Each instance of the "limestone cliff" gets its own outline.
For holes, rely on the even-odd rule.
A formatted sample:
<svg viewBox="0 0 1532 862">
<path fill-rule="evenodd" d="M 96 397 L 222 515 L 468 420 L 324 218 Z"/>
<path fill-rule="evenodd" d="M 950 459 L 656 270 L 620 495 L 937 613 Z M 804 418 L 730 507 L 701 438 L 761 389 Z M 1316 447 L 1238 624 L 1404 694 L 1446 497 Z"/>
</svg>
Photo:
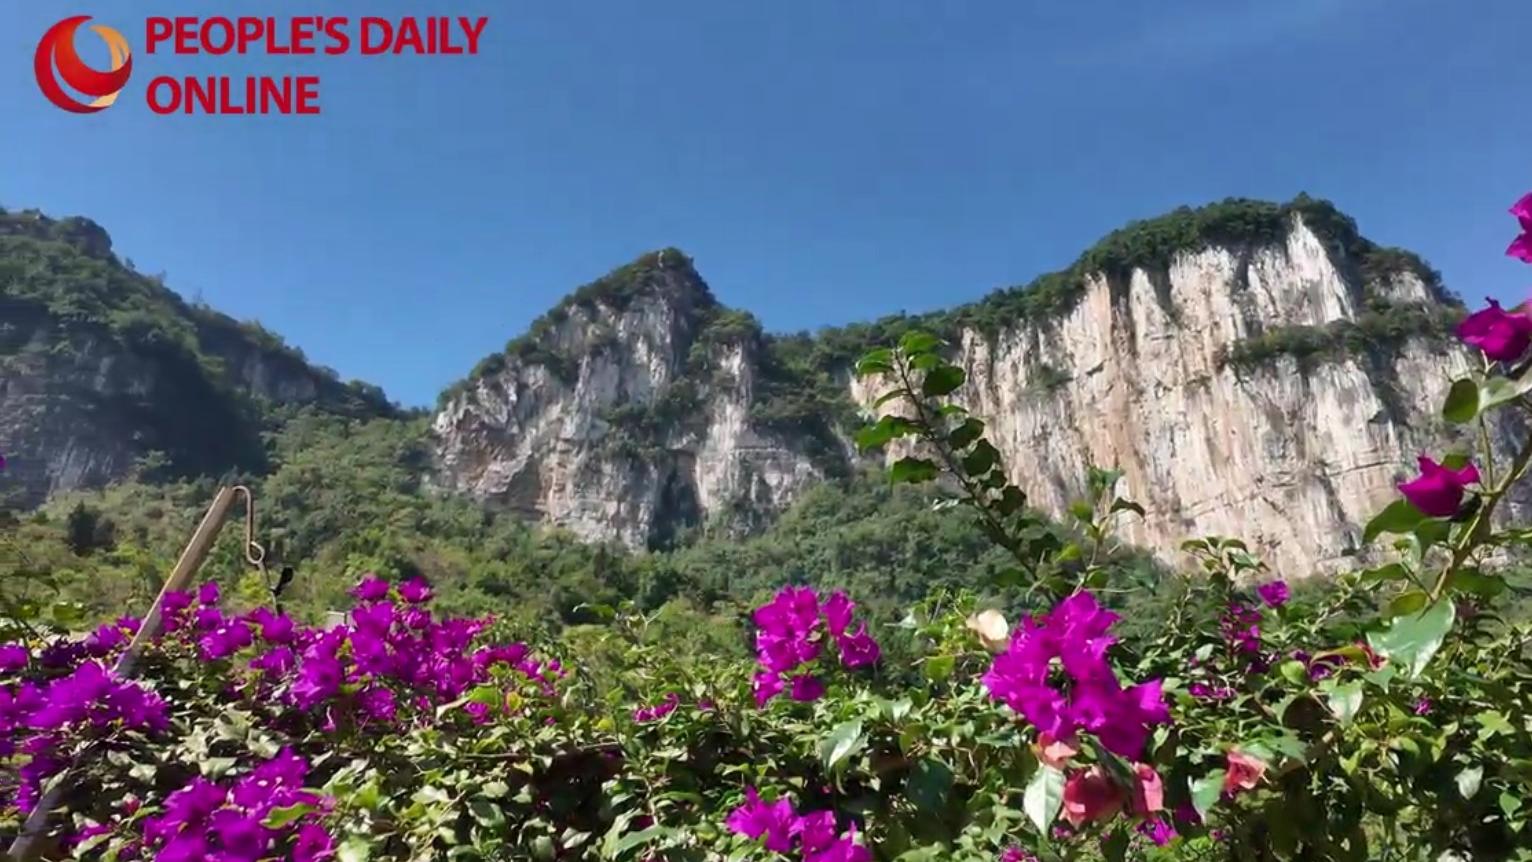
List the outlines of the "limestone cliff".
<svg viewBox="0 0 1532 862">
<path fill-rule="evenodd" d="M 838 410 L 830 400 L 868 408 L 881 389 L 846 372 L 856 353 L 915 325 L 943 333 L 969 380 L 956 396 L 985 420 L 1013 475 L 1040 509 L 1059 511 L 1081 491 L 1087 464 L 1122 468 L 1126 492 L 1146 506 L 1148 518 L 1127 526 L 1127 539 L 1166 552 L 1190 535 L 1243 536 L 1285 573 L 1296 576 L 1333 566 L 1358 540 L 1362 523 L 1389 498 L 1419 449 L 1438 447 L 1444 430 L 1434 417 L 1451 378 L 1467 369 L 1471 356 L 1442 336 L 1461 311 L 1417 257 L 1362 240 L 1351 222 L 1324 203 L 1301 199 L 1283 206 L 1237 200 L 1132 226 L 1109 237 L 1068 270 L 949 313 L 787 338 L 767 337 L 748 324 L 718 335 L 720 309 L 679 252 L 654 254 L 581 292 L 445 397 L 434 426 L 442 484 L 596 537 L 650 544 L 712 517 L 765 516 L 826 475 L 857 466 L 847 438 L 856 410 Z M 823 426 L 769 425 L 770 397 L 785 385 L 822 392 L 826 379 L 841 389 L 818 404 Z M 819 367 L 814 380 L 803 376 L 802 357 Z"/>
<path fill-rule="evenodd" d="M 185 302 L 154 279 L 138 274 L 114 255 L 108 233 L 85 218 L 54 220 L 33 212 L 0 212 L 0 450 L 8 459 L 8 502 L 34 505 L 53 492 L 100 485 L 129 474 L 149 461 L 160 475 L 201 475 L 261 469 L 265 456 L 260 434 L 271 407 L 312 404 L 343 411 L 383 416 L 393 410 L 375 387 L 343 384 L 262 329 Z"/>
<path fill-rule="evenodd" d="M 665 546 L 682 530 L 715 515 L 743 527 L 780 508 L 823 474 L 803 442 L 775 432 L 753 420 L 761 343 L 754 325 L 733 326 L 682 253 L 666 250 L 647 256 L 584 289 L 535 325 L 534 331 L 479 368 L 468 383 L 447 394 L 434 423 L 442 479 L 449 488 L 561 525 L 587 538 L 615 538 L 632 545 Z"/>
</svg>

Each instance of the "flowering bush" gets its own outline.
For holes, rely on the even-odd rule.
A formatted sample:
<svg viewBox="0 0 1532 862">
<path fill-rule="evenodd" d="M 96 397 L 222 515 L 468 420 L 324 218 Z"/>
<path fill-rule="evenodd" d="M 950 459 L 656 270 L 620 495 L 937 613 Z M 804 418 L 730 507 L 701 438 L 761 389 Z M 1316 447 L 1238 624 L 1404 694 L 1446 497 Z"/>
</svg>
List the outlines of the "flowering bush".
<svg viewBox="0 0 1532 862">
<path fill-rule="evenodd" d="M 967 593 L 938 592 L 887 626 L 862 617 L 848 594 L 784 585 L 749 617 L 753 662 L 687 654 L 652 636 L 654 621 L 630 608 L 602 610 L 603 625 L 529 644 L 497 619 L 438 617 L 426 582 L 363 578 L 344 623 L 312 627 L 269 608 L 229 609 L 215 584 L 165 596 L 163 633 L 148 643 L 131 679 L 114 670 L 141 622 L 131 617 L 80 632 L 77 614 L 0 595 L 1 828 L 13 836 L 50 787 L 62 791 L 46 831 L 45 857 L 120 860 L 617 859 L 789 859 L 804 862 L 1117 859 L 1532 859 L 1526 790 L 1532 783 L 1532 627 L 1508 617 L 1505 566 L 1532 537 L 1507 516 L 1531 462 L 1532 316 L 1493 304 L 1461 322 L 1459 338 L 1483 354 L 1482 370 L 1451 385 L 1442 417 L 1480 430 L 1478 450 L 1422 453 L 1417 476 L 1363 530 L 1371 566 L 1320 589 L 1288 585 L 1234 538 L 1206 537 L 1183 546 L 1194 566 L 1155 585 L 1167 610 L 1138 637 L 1112 603 L 1135 586 L 1113 565 L 1113 524 L 1143 509 L 1116 494 L 1119 475 L 1094 469 L 1068 532 L 1047 524 L 1010 480 L 982 422 L 948 399 L 965 382 L 933 337 L 916 333 L 861 360 L 857 373 L 889 384 L 884 413 L 857 438 L 864 450 L 903 446 L 889 473 L 967 506 L 1012 564 L 995 574 L 1009 601 L 996 608 Z M 1512 210 L 1532 228 L 1532 202 Z"/>
</svg>

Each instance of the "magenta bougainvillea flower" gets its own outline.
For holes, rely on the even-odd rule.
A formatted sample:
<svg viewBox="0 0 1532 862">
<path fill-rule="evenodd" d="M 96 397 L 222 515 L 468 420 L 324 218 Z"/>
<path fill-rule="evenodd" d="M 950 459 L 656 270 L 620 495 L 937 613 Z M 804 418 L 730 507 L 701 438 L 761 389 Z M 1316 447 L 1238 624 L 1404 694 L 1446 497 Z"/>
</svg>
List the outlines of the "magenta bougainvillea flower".
<svg viewBox="0 0 1532 862">
<path fill-rule="evenodd" d="M 26 648 L 15 644 L 0 645 L 0 672 L 13 672 L 26 667 L 30 659 L 30 653 Z"/>
<path fill-rule="evenodd" d="M 1257 586 L 1257 592 L 1261 599 L 1269 606 L 1275 608 L 1280 607 L 1287 603 L 1290 597 L 1290 589 L 1285 581 L 1279 580 Z"/>
<path fill-rule="evenodd" d="M 766 803 L 760 798 L 756 789 L 752 787 L 746 790 L 746 802 L 732 812 L 726 819 L 726 826 L 733 832 L 755 840 L 764 839 L 765 849 L 776 852 L 787 852 L 792 848 L 795 828 L 799 822 L 788 799 L 780 799 L 773 803 Z"/>
<path fill-rule="evenodd" d="M 826 691 L 823 682 L 811 673 L 793 673 L 822 657 L 826 642 L 833 642 L 843 667 L 855 669 L 875 665 L 881 657 L 881 649 L 862 623 L 853 634 L 850 630 L 856 604 L 843 592 L 836 592 L 822 599 L 811 587 L 789 587 L 782 588 L 771 601 L 755 610 L 757 660 L 761 669 L 754 679 L 754 693 L 758 706 L 763 706 L 785 690 L 797 701 L 817 700 Z"/>
<path fill-rule="evenodd" d="M 198 776 L 168 797 L 162 813 L 145 819 L 142 830 L 145 844 L 153 850 L 153 859 L 194 860 L 214 859 L 247 862 L 271 857 L 280 844 L 291 838 L 293 846 L 292 858 L 313 862 L 327 857 L 334 845 L 328 833 L 316 820 L 334 802 L 302 788 L 310 767 L 306 759 L 286 747 L 274 757 L 227 785 Z M 266 826 L 266 820 L 274 810 L 308 807 L 279 827 Z"/>
<path fill-rule="evenodd" d="M 1130 795 L 1128 808 L 1135 816 L 1146 817 L 1164 809 L 1164 790 L 1161 778 L 1155 769 L 1147 764 L 1133 763 L 1134 783 Z"/>
<path fill-rule="evenodd" d="M 810 674 L 800 674 L 791 679 L 790 695 L 793 700 L 801 702 L 812 702 L 823 696 L 826 690 L 822 681 Z"/>
<path fill-rule="evenodd" d="M 421 578 L 413 578 L 400 584 L 399 591 L 401 598 L 412 604 L 419 604 L 427 602 L 433 597 L 433 592 L 429 585 Z"/>
<path fill-rule="evenodd" d="M 36 730 L 54 731 L 86 723 L 99 729 L 118 723 L 130 729 L 160 730 L 167 725 L 168 705 L 154 693 L 136 683 L 122 680 L 97 661 L 82 663 L 72 674 L 52 681 L 43 692 L 43 704 L 30 716 L 29 725 Z"/>
<path fill-rule="evenodd" d="M 1532 263 L 1532 192 L 1517 201 L 1510 210 L 1511 214 L 1516 217 L 1520 225 L 1522 233 L 1513 240 L 1507 250 L 1507 254 L 1526 262 Z"/>
<path fill-rule="evenodd" d="M 679 706 L 679 698 L 677 694 L 671 692 L 661 703 L 635 709 L 633 715 L 633 721 L 640 723 L 652 722 L 667 716 Z"/>
<path fill-rule="evenodd" d="M 1460 322 L 1455 332 L 1461 341 L 1482 351 L 1488 359 L 1501 362 L 1514 362 L 1522 356 L 1532 342 L 1532 316 L 1520 311 L 1504 311 L 1496 300 L 1487 298 L 1488 307 L 1474 313 Z"/>
<path fill-rule="evenodd" d="M 351 591 L 351 595 L 360 601 L 367 602 L 379 600 L 387 597 L 391 588 L 387 581 L 372 574 L 367 574 Z"/>
<path fill-rule="evenodd" d="M 1260 783 L 1267 768 L 1266 762 L 1259 758 L 1232 748 L 1227 754 L 1227 763 L 1224 789 L 1225 793 L 1232 794 L 1253 789 Z"/>
<path fill-rule="evenodd" d="M 1119 617 L 1100 607 L 1089 593 L 1081 591 L 1069 597 L 1043 618 L 1023 620 L 1006 651 L 997 656 L 982 681 L 992 697 L 1005 703 L 1050 739 L 1073 743 L 1078 732 L 1092 733 L 1106 748 L 1123 757 L 1138 758 L 1152 726 L 1170 721 L 1159 679 L 1123 688 L 1105 655 L 1116 639 L 1108 632 Z M 1065 680 L 1057 679 L 1052 669 L 1055 658 L 1063 665 Z"/>
<path fill-rule="evenodd" d="M 1124 801 L 1122 790 L 1100 765 L 1072 774 L 1065 782 L 1063 805 L 1063 815 L 1071 825 L 1077 827 L 1090 821 L 1110 819 L 1123 807 Z"/>
<path fill-rule="evenodd" d="M 726 818 L 726 826 L 734 833 L 756 840 L 762 840 L 765 849 L 779 853 L 790 853 L 795 847 L 800 850 L 803 862 L 871 862 L 872 856 L 869 850 L 858 842 L 854 824 L 843 834 L 839 834 L 835 814 L 831 811 L 820 811 L 798 816 L 788 799 L 780 799 L 774 803 L 764 803 L 753 786 L 746 791 L 746 801 Z"/>
<path fill-rule="evenodd" d="M 1178 836 L 1173 824 L 1166 818 L 1160 817 L 1155 817 L 1146 820 L 1137 826 L 1137 831 L 1146 837 L 1157 846 L 1165 846 L 1169 844 Z"/>
<path fill-rule="evenodd" d="M 1443 466 L 1422 454 L 1418 459 L 1420 475 L 1413 480 L 1400 484 L 1398 488 L 1407 500 L 1424 514 L 1434 517 L 1449 517 L 1457 514 L 1467 486 L 1480 482 L 1480 475 L 1475 465 L 1470 463 L 1460 469 L 1454 470 Z"/>
</svg>

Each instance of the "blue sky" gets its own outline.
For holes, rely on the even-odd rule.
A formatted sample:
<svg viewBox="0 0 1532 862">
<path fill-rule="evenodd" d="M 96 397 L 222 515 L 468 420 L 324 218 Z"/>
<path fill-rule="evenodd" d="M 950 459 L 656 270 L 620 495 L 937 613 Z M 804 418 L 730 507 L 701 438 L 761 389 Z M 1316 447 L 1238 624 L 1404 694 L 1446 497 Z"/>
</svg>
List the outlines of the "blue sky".
<svg viewBox="0 0 1532 862">
<path fill-rule="evenodd" d="M 570 290 L 652 247 L 685 248 L 723 302 L 754 311 L 771 330 L 809 328 L 960 303 L 1066 264 L 1098 237 L 1128 220 L 1232 195 L 1286 199 L 1302 190 L 1334 200 L 1375 240 L 1421 251 L 1463 296 L 1522 299 L 1528 272 L 1500 254 L 1515 230 L 1506 208 L 1532 184 L 1532 115 L 1524 56 L 1532 9 L 1524 0 L 1191 0 L 1018 3 L 1013 0 L 789 0 L 768 4 L 594 0 L 568 4 L 459 0 L 450 13 L 490 16 L 480 57 L 185 57 L 143 53 L 144 15 L 194 15 L 209 7 L 189 0 L 93 0 L 83 11 L 124 32 L 135 51 L 135 76 L 116 107 L 92 116 L 71 116 L 45 103 L 32 80 L 31 55 L 40 33 L 69 10 L 45 3 L 7 4 L 0 29 L 0 204 L 96 218 L 143 272 L 166 272 L 171 286 L 239 317 L 259 319 L 321 363 L 384 386 L 395 400 L 422 405 Z M 161 117 L 148 112 L 143 88 L 154 75 L 320 74 L 321 117 Z M 428 15 L 439 3 L 351 0 L 321 4 L 329 15 Z M 217 4 L 219 14 L 307 15 L 318 7 L 296 0 Z M 81 53 L 99 66 L 105 54 L 83 33 Z"/>
</svg>

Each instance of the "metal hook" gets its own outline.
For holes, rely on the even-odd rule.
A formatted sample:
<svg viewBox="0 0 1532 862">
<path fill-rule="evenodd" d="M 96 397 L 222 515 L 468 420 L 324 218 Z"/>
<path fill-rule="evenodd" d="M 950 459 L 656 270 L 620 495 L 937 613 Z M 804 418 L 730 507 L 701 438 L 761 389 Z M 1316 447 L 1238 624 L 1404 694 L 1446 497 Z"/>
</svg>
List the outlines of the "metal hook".
<svg viewBox="0 0 1532 862">
<path fill-rule="evenodd" d="M 255 539 L 255 504 L 253 494 L 247 486 L 234 486 L 232 490 L 244 497 L 246 510 L 244 542 L 244 555 L 246 562 L 258 570 L 275 606 L 282 592 L 295 576 L 291 567 L 284 567 L 279 581 L 274 585 L 265 564 L 267 549 Z"/>
</svg>

